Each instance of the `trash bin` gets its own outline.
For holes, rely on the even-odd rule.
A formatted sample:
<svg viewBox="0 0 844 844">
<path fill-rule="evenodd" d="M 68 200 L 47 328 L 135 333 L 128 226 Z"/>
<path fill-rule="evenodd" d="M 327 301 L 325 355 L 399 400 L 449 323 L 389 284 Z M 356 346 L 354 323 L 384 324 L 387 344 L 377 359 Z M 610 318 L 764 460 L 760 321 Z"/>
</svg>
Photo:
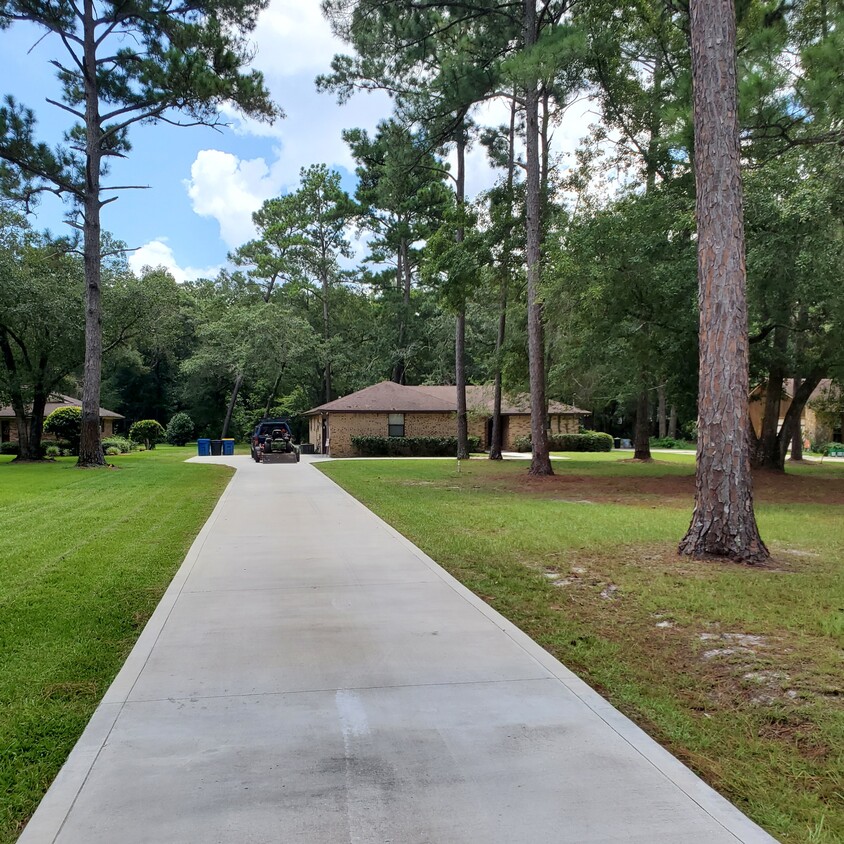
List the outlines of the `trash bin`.
<svg viewBox="0 0 844 844">
<path fill-rule="evenodd" d="M 233 456 L 235 452 L 234 450 L 235 442 L 234 438 L 226 438 L 222 440 L 223 449 L 222 454 L 225 456 Z"/>
<path fill-rule="evenodd" d="M 616 437 L 615 439 L 614 437 L 614 448 L 619 450 L 622 446 L 621 445 L 621 438 Z"/>
<path fill-rule="evenodd" d="M 211 442 L 209 438 L 201 438 L 197 440 L 198 456 L 210 456 L 211 452 Z"/>
<path fill-rule="evenodd" d="M 219 456 L 222 454 L 223 440 L 219 439 L 211 439 L 210 444 L 211 456 Z"/>
<path fill-rule="evenodd" d="M 312 443 L 303 443 L 298 447 L 301 454 L 315 454 L 315 445 Z"/>
</svg>

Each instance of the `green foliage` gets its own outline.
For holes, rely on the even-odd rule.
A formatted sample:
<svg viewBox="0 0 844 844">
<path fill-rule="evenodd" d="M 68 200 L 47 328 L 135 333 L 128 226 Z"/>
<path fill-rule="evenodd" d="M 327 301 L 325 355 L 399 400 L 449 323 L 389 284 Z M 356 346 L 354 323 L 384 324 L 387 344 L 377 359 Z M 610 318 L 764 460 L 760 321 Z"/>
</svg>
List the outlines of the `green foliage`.
<svg viewBox="0 0 844 844">
<path fill-rule="evenodd" d="M 610 452 L 613 447 L 613 438 L 610 434 L 592 431 L 583 431 L 577 434 L 549 434 L 549 450 L 554 451 L 587 452 Z M 532 448 L 531 436 L 516 437 L 514 445 L 518 452 L 530 452 Z"/>
<path fill-rule="evenodd" d="M 825 456 L 835 455 L 836 456 L 844 456 L 844 444 L 835 442 L 831 442 L 817 445 L 812 449 L 816 452 Z"/>
<path fill-rule="evenodd" d="M 116 448 L 119 453 L 128 453 L 132 451 L 136 448 L 136 444 L 131 439 L 116 435 L 112 435 L 102 442 L 102 444 L 104 451 L 109 448 Z"/>
<path fill-rule="evenodd" d="M 195 427 L 193 421 L 187 413 L 180 412 L 171 417 L 166 429 L 166 441 L 170 444 L 176 446 L 183 446 L 192 438 Z"/>
<path fill-rule="evenodd" d="M 5 441 L 0 444 L 0 455 L 18 455 L 20 450 L 17 442 Z"/>
<path fill-rule="evenodd" d="M 454 457 L 457 452 L 457 437 L 393 437 L 371 436 L 352 436 L 351 441 L 353 446 L 364 456 L 399 457 Z M 476 437 L 469 437 L 470 451 L 480 451 L 480 439 Z"/>
<path fill-rule="evenodd" d="M 686 449 L 690 446 L 687 441 L 669 437 L 664 437 L 662 438 L 650 438 L 650 444 L 652 447 L 668 449 Z"/>
<path fill-rule="evenodd" d="M 129 432 L 129 438 L 137 443 L 143 443 L 147 449 L 154 448 L 156 444 L 165 440 L 166 432 L 163 426 L 155 420 L 149 419 L 145 420 L 140 420 L 132 425 Z"/>
<path fill-rule="evenodd" d="M 48 445 L 45 449 L 45 457 L 53 459 L 61 456 L 61 449 L 56 445 Z"/>
<path fill-rule="evenodd" d="M 108 456 L 116 456 L 121 454 L 121 450 L 119 448 L 112 446 L 108 446 L 110 447 L 104 448 L 104 453 Z"/>
<path fill-rule="evenodd" d="M 80 406 L 65 406 L 55 409 L 46 419 L 44 425 L 45 433 L 53 434 L 58 439 L 68 441 L 70 449 L 74 452 L 78 451 L 81 434 L 82 410 Z"/>
</svg>

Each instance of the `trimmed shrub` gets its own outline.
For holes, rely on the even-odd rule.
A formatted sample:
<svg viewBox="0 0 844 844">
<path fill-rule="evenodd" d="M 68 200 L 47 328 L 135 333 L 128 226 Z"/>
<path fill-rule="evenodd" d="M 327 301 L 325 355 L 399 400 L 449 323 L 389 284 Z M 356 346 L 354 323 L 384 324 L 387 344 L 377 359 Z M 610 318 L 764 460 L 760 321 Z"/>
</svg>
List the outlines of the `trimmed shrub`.
<svg viewBox="0 0 844 844">
<path fill-rule="evenodd" d="M 0 454 L 5 455 L 12 455 L 16 456 L 19 455 L 20 450 L 18 442 L 13 442 L 8 441 L 0 443 Z"/>
<path fill-rule="evenodd" d="M 102 446 L 104 453 L 108 453 L 108 449 L 114 448 L 118 449 L 118 453 L 128 453 L 133 450 L 137 446 L 130 439 L 117 435 L 113 435 L 102 442 Z"/>
<path fill-rule="evenodd" d="M 166 429 L 166 440 L 170 445 L 177 446 L 182 446 L 186 445 L 193 435 L 194 429 L 194 425 L 193 421 L 189 415 L 183 412 L 175 413 L 170 420 Z"/>
<path fill-rule="evenodd" d="M 613 447 L 613 439 L 610 434 L 592 431 L 584 431 L 577 434 L 561 434 L 549 436 L 549 450 L 554 451 L 581 452 L 610 452 Z M 532 449 L 530 436 L 517 437 L 514 444 L 518 452 L 528 452 Z"/>
<path fill-rule="evenodd" d="M 49 458 L 56 458 L 61 456 L 61 449 L 56 445 L 48 445 L 45 450 L 45 456 Z"/>
<path fill-rule="evenodd" d="M 57 439 L 66 441 L 70 451 L 78 453 L 81 436 L 81 425 L 82 409 L 77 406 L 66 406 L 58 408 L 47 417 L 44 424 L 44 432 L 54 435 Z"/>
<path fill-rule="evenodd" d="M 352 444 L 362 456 L 405 457 L 452 457 L 456 455 L 457 449 L 457 437 L 392 437 L 370 436 L 356 436 L 351 438 Z M 480 451 L 480 437 L 469 437 L 470 451 Z"/>
<path fill-rule="evenodd" d="M 825 456 L 828 456 L 833 453 L 844 453 L 844 444 L 834 442 L 830 442 L 817 446 L 815 449 L 816 452 Z"/>
<path fill-rule="evenodd" d="M 145 444 L 141 443 L 136 446 L 134 450 L 138 452 L 144 452 L 147 450 Z"/>
<path fill-rule="evenodd" d="M 164 441 L 166 434 L 165 430 L 161 424 L 155 420 L 149 419 L 136 421 L 131 427 L 129 433 L 129 438 L 136 443 L 143 443 L 146 449 L 154 448 L 156 443 Z"/>
<path fill-rule="evenodd" d="M 106 456 L 116 456 L 122 453 L 120 449 L 113 446 L 109 446 L 105 451 Z"/>
</svg>

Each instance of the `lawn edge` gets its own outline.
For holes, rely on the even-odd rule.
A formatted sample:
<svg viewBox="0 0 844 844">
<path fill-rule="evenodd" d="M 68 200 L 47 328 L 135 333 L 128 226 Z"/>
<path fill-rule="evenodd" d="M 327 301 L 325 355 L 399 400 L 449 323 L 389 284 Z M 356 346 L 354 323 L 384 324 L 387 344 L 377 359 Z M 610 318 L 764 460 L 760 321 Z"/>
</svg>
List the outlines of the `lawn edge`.
<svg viewBox="0 0 844 844">
<path fill-rule="evenodd" d="M 379 520 L 385 529 L 458 594 L 499 627 L 517 645 L 577 697 L 598 717 L 663 775 L 740 842 L 744 844 L 778 844 L 777 840 L 709 785 L 682 762 L 609 702 L 527 634 L 475 594 L 396 529 L 348 491 L 329 474 L 321 470 L 317 462 L 310 466 L 320 472 L 332 483 L 348 495 L 356 504 Z"/>
<path fill-rule="evenodd" d="M 96 760 L 125 705 L 129 695 L 145 665 L 194 566 L 213 524 L 219 516 L 219 512 L 230 493 L 235 472 L 232 472 L 210 515 L 200 529 L 159 602 L 118 673 L 94 711 L 88 723 L 18 839 L 16 844 L 52 844 L 58 836 Z"/>
</svg>

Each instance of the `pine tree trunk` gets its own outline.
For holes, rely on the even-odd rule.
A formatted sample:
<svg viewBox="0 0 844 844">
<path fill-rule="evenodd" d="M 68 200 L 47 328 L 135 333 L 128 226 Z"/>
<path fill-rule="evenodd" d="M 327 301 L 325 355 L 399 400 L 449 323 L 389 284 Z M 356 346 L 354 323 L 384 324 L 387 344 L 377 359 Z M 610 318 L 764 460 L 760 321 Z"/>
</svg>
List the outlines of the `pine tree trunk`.
<svg viewBox="0 0 844 844">
<path fill-rule="evenodd" d="M 455 347 L 455 369 L 457 416 L 457 460 L 469 458 L 465 360 L 465 322 L 466 318 L 465 290 L 461 296 L 461 301 L 456 320 Z M 459 209 L 465 204 L 465 151 L 466 145 L 465 124 L 461 124 L 457 144 L 456 198 Z M 455 230 L 455 241 L 462 244 L 466 233 L 462 224 Z"/>
<path fill-rule="evenodd" d="M 650 410 L 649 391 L 643 383 L 638 394 L 634 438 L 634 460 L 652 462 L 650 447 Z"/>
<path fill-rule="evenodd" d="M 658 434 L 661 439 L 667 437 L 667 406 L 665 386 L 664 384 L 657 387 L 658 403 Z"/>
<path fill-rule="evenodd" d="M 668 424 L 668 436 L 673 439 L 677 439 L 677 412 L 676 408 L 673 404 L 670 408 Z"/>
<path fill-rule="evenodd" d="M 221 439 L 227 438 L 229 428 L 239 392 L 243 381 L 243 376 L 238 374 L 235 381 L 222 428 Z"/>
<path fill-rule="evenodd" d="M 763 563 L 770 555 L 758 532 L 753 506 L 748 413 L 748 342 L 741 160 L 737 103 L 736 24 L 733 0 L 690 0 L 695 149 L 696 205 L 700 319 L 699 436 L 697 454 L 695 507 L 690 527 L 679 547 L 681 553 L 697 557 L 714 555 L 749 563 Z"/>
<path fill-rule="evenodd" d="M 515 130 L 517 103 L 515 93 L 510 104 L 510 119 L 508 139 L 508 161 L 506 185 L 508 209 L 505 255 L 502 259 L 502 271 L 499 300 L 499 320 L 496 341 L 493 410 L 489 450 L 489 460 L 502 460 L 503 428 L 501 411 L 502 399 L 502 359 L 503 349 L 506 338 L 506 324 L 508 300 L 509 276 L 511 268 L 511 241 L 514 223 L 513 210 L 513 189 L 515 174 Z"/>
<path fill-rule="evenodd" d="M 102 363 L 101 256 L 100 192 L 101 146 L 102 142 L 98 99 L 94 10 L 93 0 L 85 0 L 83 8 L 83 74 L 85 93 L 86 153 L 85 184 L 83 215 L 83 248 L 86 289 L 85 312 L 85 353 L 82 407 L 81 437 L 77 466 L 82 467 L 101 467 L 106 465 L 101 443 L 100 418 L 100 398 Z"/>
<path fill-rule="evenodd" d="M 323 273 L 321 281 L 322 285 L 323 313 L 323 338 L 325 342 L 325 359 L 323 375 L 325 403 L 331 402 L 332 380 L 332 372 L 329 345 L 330 335 L 329 304 L 329 282 L 327 273 Z"/>
<path fill-rule="evenodd" d="M 526 242 L 528 333 L 531 419 L 532 458 L 529 473 L 533 475 L 553 475 L 550 457 L 546 424 L 547 412 L 542 304 L 539 297 L 541 274 L 541 182 L 539 147 L 539 98 L 535 81 L 529 81 L 525 90 L 526 134 Z M 525 49 L 531 49 L 537 40 L 536 4 L 533 0 L 523 0 L 523 35 Z"/>
</svg>

